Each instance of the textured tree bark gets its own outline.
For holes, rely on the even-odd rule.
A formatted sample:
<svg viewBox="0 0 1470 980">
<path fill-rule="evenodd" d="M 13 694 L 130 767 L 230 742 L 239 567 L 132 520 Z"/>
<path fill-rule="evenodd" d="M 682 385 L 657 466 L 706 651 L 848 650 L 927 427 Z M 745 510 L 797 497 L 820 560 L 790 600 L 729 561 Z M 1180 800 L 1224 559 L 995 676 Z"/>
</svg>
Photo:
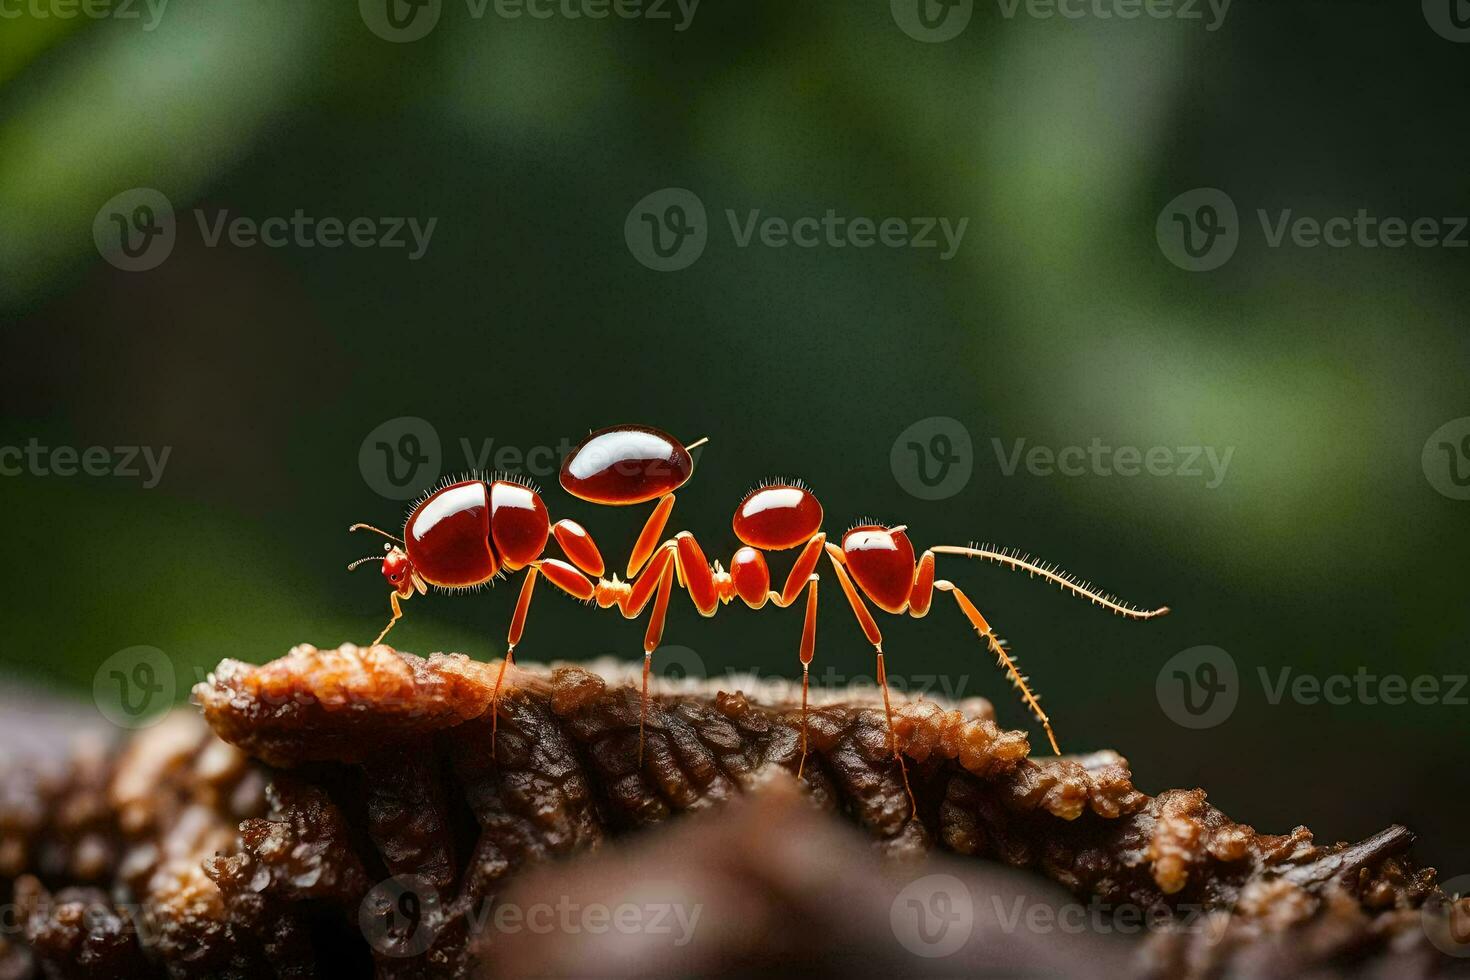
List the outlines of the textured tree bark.
<svg viewBox="0 0 1470 980">
<path fill-rule="evenodd" d="M 1395 826 L 1359 844 L 1316 845 L 1306 828 L 1264 836 L 1211 808 L 1202 789 L 1142 794 L 1118 754 L 1031 759 L 1025 734 L 998 728 L 985 702 L 895 701 L 894 733 L 918 810 L 914 813 L 879 704 L 856 692 L 831 692 L 813 707 L 802 783 L 796 782 L 802 718 L 796 705 L 744 696 L 729 682 L 662 686 L 654 692 L 641 762 L 638 753 L 639 695 L 625 664 L 510 669 L 496 694 L 500 667 L 455 655 L 420 658 L 379 647 L 321 651 L 306 646 L 260 668 L 226 660 L 194 693 L 197 704 L 113 747 L 63 762 L 8 767 L 0 788 L 0 866 L 17 925 L 0 939 L 0 975 L 266 975 L 454 976 L 740 974 L 772 968 L 849 975 L 971 975 L 989 970 L 1076 975 L 1355 972 L 1425 975 L 1455 962 L 1437 949 L 1470 926 L 1470 904 L 1449 902 L 1407 855 L 1413 835 Z"/>
</svg>

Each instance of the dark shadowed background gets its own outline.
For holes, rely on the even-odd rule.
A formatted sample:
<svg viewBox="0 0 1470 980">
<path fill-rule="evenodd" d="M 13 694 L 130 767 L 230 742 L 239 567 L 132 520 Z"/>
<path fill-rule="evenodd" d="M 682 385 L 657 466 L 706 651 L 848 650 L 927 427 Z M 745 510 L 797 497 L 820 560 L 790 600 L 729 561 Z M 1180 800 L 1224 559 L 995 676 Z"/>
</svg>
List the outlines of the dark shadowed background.
<svg viewBox="0 0 1470 980">
<path fill-rule="evenodd" d="M 983 0 L 951 40 L 896 1 L 716 3 L 595 19 L 596 1 L 525 9 L 454 0 L 433 9 L 399 6 L 400 30 L 376 3 L 182 0 L 92 19 L 55 0 L 0 3 L 0 311 L 4 314 L 0 489 L 8 517 L 0 659 L 5 672 L 106 701 L 113 671 L 178 696 L 220 657 L 268 660 L 295 643 L 367 642 L 387 619 L 387 591 L 373 569 L 343 570 L 380 543 L 345 533 L 348 522 L 400 523 L 406 492 L 485 460 L 538 478 L 554 514 L 582 520 L 619 564 L 648 509 L 594 509 L 556 488 L 551 457 L 590 429 L 631 420 L 710 440 L 674 517 L 728 562 L 734 504 L 761 477 L 799 475 L 821 494 L 833 533 L 863 514 L 906 525 L 919 546 L 981 539 L 1024 548 L 1144 605 L 1171 604 L 1170 618 L 1132 624 L 994 566 L 943 560 L 1024 660 L 1067 749 L 1118 748 L 1145 789 L 1202 785 L 1228 814 L 1272 832 L 1306 822 L 1324 839 L 1360 838 L 1392 820 L 1410 824 L 1446 877 L 1470 870 L 1463 816 L 1470 759 L 1465 555 L 1470 544 L 1470 281 L 1465 103 L 1470 55 L 1464 3 L 1248 3 L 1151 7 L 1135 19 Z M 729 607 L 705 622 L 680 598 L 666 634 L 679 669 L 795 676 L 799 613 Z M 1030 721 L 950 603 L 921 621 L 884 619 L 892 670 L 914 685 L 994 698 L 1003 724 Z M 500 656 L 515 586 L 411 601 L 392 639 L 402 649 Z M 642 626 L 541 591 L 521 654 L 526 659 L 638 654 Z M 292 218 L 367 220 L 361 243 L 209 241 L 218 220 Z M 867 644 L 829 585 L 815 670 L 832 684 L 872 676 Z M 851 219 L 967 222 L 957 248 L 859 245 Z M 779 229 L 743 238 L 752 211 L 791 222 L 833 212 L 856 237 L 778 247 Z M 398 217 L 435 223 L 424 249 L 376 245 Z M 1337 225 L 1337 247 L 1279 223 L 1358 216 L 1376 221 Z M 1034 448 L 1065 455 L 1075 476 L 1051 470 Z M 674 257 L 652 256 L 651 220 Z"/>
</svg>

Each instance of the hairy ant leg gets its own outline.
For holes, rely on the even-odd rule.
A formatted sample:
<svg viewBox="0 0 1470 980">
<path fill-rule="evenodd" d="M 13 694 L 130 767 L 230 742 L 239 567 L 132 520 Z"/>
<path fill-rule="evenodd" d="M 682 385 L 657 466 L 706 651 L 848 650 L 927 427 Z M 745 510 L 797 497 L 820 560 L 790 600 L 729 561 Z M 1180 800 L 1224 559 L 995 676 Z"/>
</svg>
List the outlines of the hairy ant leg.
<svg viewBox="0 0 1470 980">
<path fill-rule="evenodd" d="M 1056 738 L 1047 715 L 1039 703 L 1039 699 L 1030 688 L 1027 677 L 1019 671 L 1014 657 L 1007 652 L 1005 643 L 960 588 L 945 580 L 938 580 L 934 582 L 934 589 L 951 594 L 962 612 L 996 658 L 998 663 L 1006 672 L 1014 687 L 1019 691 L 1024 702 L 1044 729 L 1055 755 L 1061 754 Z"/>
</svg>

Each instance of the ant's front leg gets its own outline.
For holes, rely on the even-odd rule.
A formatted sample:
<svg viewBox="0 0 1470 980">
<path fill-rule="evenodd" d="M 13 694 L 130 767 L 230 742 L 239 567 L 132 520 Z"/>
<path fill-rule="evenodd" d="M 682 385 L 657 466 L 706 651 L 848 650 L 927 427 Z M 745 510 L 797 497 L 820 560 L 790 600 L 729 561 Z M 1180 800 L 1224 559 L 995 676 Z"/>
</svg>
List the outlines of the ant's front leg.
<svg viewBox="0 0 1470 980">
<path fill-rule="evenodd" d="M 498 698 L 505 674 L 513 661 L 513 652 L 523 633 L 530 603 L 540 570 L 534 566 L 527 568 L 507 636 L 507 650 L 494 686 L 491 699 L 492 729 L 492 759 L 496 758 L 496 740 L 498 724 Z"/>
<path fill-rule="evenodd" d="M 506 672 L 513 662 L 513 654 L 523 635 L 537 578 L 543 576 L 559 589 L 580 600 L 587 601 L 593 597 L 595 590 L 594 584 L 572 565 L 554 558 L 543 558 L 534 562 L 528 567 L 507 634 L 507 651 L 492 692 L 491 706 L 492 720 L 492 758 L 494 757 L 496 733 L 498 722 L 498 696 Z"/>
<path fill-rule="evenodd" d="M 666 492 L 661 498 L 648 518 L 636 541 L 627 565 L 626 576 L 631 582 L 655 551 L 666 526 L 675 502 L 675 494 Z"/>
<path fill-rule="evenodd" d="M 396 592 L 390 592 L 390 601 L 392 613 L 390 621 L 385 626 L 375 639 L 370 646 L 375 646 L 381 643 L 386 635 L 402 617 L 402 613 L 398 593 Z"/>
</svg>

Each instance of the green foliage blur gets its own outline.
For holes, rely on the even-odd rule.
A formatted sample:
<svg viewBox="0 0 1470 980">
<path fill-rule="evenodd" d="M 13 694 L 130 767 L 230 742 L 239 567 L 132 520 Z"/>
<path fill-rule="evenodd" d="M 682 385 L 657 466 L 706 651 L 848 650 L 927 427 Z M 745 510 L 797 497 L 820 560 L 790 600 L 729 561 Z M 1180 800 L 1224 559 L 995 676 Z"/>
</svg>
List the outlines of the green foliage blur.
<svg viewBox="0 0 1470 980">
<path fill-rule="evenodd" d="M 1470 214 L 1465 113 L 1470 47 L 1436 35 L 1415 3 L 1238 2 L 1216 31 L 1191 20 L 1005 16 L 1010 4 L 980 2 L 956 39 L 924 44 L 898 28 L 887 3 L 702 2 L 684 31 L 673 20 L 505 17 L 447 0 L 435 31 L 409 44 L 380 39 L 351 0 L 172 0 L 157 21 L 38 16 L 31 0 L 0 24 L 0 446 L 171 447 L 161 480 L 24 473 L 0 477 L 8 527 L 0 668 L 87 697 L 100 662 L 135 643 L 161 647 L 180 668 L 179 694 L 223 656 L 265 661 L 300 643 L 367 642 L 387 619 L 387 591 L 373 569 L 343 570 L 381 542 L 345 531 L 352 520 L 396 527 L 404 506 L 373 491 L 358 462 L 365 436 L 400 415 L 426 418 L 442 439 L 445 472 L 466 468 L 460 441 L 529 451 L 629 420 L 711 440 L 674 516 L 728 562 L 733 506 L 759 478 L 797 474 L 818 490 L 835 534 L 864 513 L 907 526 L 919 546 L 981 539 L 1024 548 L 1171 617 L 1132 624 L 997 567 L 946 558 L 940 572 L 963 586 L 1023 659 L 1068 749 L 1118 748 L 1148 791 L 1202 784 L 1232 817 L 1281 833 L 1304 821 L 1324 839 L 1358 839 L 1397 819 L 1422 834 L 1421 851 L 1448 875 L 1470 870 L 1465 823 L 1470 706 L 1271 702 L 1259 673 L 1465 675 L 1470 503 L 1437 493 L 1420 464 L 1429 433 L 1470 411 L 1470 250 L 1270 245 L 1255 215 L 1445 217 Z M 192 209 L 244 216 L 437 217 L 431 247 L 415 262 L 401 249 L 207 246 Z M 726 213 L 969 218 L 953 259 L 922 249 L 738 246 Z M 1003 724 L 1031 721 L 944 597 L 926 620 L 883 619 L 892 672 L 994 699 Z M 709 622 L 677 599 L 666 641 L 693 649 L 709 670 L 795 676 L 799 613 L 727 608 Z M 1113 446 L 1234 448 L 1226 478 L 1005 474 L 994 445 L 1088 446 L 1095 438 Z M 516 584 L 410 602 L 392 640 L 403 649 L 500 657 Z M 1154 222 L 1167 201 L 1197 186 L 1224 189 L 1241 209 L 1239 251 L 1215 272 L 1184 272 L 1161 253 Z M 690 268 L 661 274 L 636 262 L 623 238 L 630 207 L 660 187 L 690 188 L 709 209 L 709 245 Z M 1191 731 L 1168 720 L 1155 693 L 1160 668 L 1177 652 L 1205 643 L 1227 649 L 1240 668 L 1240 704 L 1223 725 Z M 134 186 L 160 190 L 178 211 L 177 245 L 157 269 L 125 272 L 100 258 L 92 228 L 102 203 Z M 974 439 L 973 478 L 948 500 L 918 500 L 893 477 L 889 453 L 901 431 L 932 415 L 957 418 Z M 638 654 L 642 627 L 541 590 L 520 655 L 528 660 Z M 835 589 L 825 581 L 816 669 L 871 678 L 871 655 Z M 568 498 L 541 472 L 550 507 L 589 526 L 616 568 L 647 509 L 599 509 Z"/>
</svg>

